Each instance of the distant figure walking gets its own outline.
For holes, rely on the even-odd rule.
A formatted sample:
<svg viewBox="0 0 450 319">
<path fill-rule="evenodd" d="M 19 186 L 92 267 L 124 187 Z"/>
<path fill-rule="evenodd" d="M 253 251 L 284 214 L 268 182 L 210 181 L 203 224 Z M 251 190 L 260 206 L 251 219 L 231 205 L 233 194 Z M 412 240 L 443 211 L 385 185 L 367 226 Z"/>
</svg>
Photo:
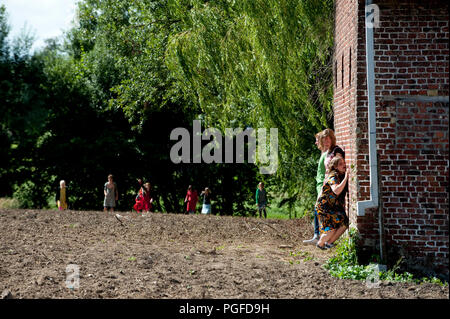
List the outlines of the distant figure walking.
<svg viewBox="0 0 450 319">
<path fill-rule="evenodd" d="M 194 214 L 196 210 L 196 207 L 198 199 L 198 194 L 196 190 L 194 189 L 193 189 L 192 185 L 189 185 L 185 199 L 185 203 L 187 203 L 187 207 L 186 210 L 188 214 Z"/>
<path fill-rule="evenodd" d="M 117 185 L 113 180 L 113 175 L 109 174 L 111 175 L 108 175 L 108 180 L 109 181 L 104 184 L 104 209 L 105 213 L 108 209 L 112 212 L 113 212 L 116 205 L 116 201 L 118 200 L 118 192 Z"/>
<path fill-rule="evenodd" d="M 146 182 L 140 189 L 138 194 L 136 197 L 136 202 L 134 206 L 132 207 L 138 212 L 142 212 L 140 211 L 148 212 L 152 210 L 152 207 L 153 199 L 151 195 L 151 186 L 149 182 Z"/>
<path fill-rule="evenodd" d="M 264 218 L 267 218 L 266 205 L 267 207 L 267 193 L 264 187 L 264 183 L 262 182 L 260 182 L 256 191 L 256 204 L 258 209 L 259 217 L 262 218 L 262 212 L 264 212 Z"/>
<path fill-rule="evenodd" d="M 68 196 L 67 189 L 64 179 L 60 181 L 60 186 L 57 192 L 56 191 L 56 196 L 55 200 L 57 204 L 59 210 L 66 210 L 68 207 L 68 203 L 67 205 L 68 200 Z"/>
<path fill-rule="evenodd" d="M 211 214 L 211 192 L 209 188 L 207 186 L 204 191 L 202 191 L 201 195 L 203 198 L 202 214 Z"/>
</svg>

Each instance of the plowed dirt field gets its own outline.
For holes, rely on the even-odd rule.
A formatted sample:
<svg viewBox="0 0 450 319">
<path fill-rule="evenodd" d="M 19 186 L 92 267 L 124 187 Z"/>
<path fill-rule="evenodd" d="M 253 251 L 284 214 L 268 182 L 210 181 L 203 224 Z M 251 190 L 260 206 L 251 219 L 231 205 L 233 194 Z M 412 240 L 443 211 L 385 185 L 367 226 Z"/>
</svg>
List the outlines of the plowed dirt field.
<svg viewBox="0 0 450 319">
<path fill-rule="evenodd" d="M 369 288 L 363 281 L 345 280 L 332 277 L 322 266 L 335 251 L 322 251 L 313 246 L 303 246 L 302 240 L 312 235 L 311 223 L 305 219 L 281 220 L 158 213 L 138 214 L 134 212 L 118 212 L 119 218 L 113 213 L 93 211 L 0 210 L 0 292 L 9 290 L 11 298 L 158 298 L 162 299 L 179 298 L 203 298 L 276 299 L 280 298 L 309 299 L 342 299 L 389 298 L 412 299 L 416 298 L 449 299 L 448 287 L 441 287 L 435 284 L 414 284 L 382 282 L 379 288 Z M 66 267 L 71 264 L 79 266 L 79 288 L 69 289 L 67 283 L 70 273 Z"/>
</svg>

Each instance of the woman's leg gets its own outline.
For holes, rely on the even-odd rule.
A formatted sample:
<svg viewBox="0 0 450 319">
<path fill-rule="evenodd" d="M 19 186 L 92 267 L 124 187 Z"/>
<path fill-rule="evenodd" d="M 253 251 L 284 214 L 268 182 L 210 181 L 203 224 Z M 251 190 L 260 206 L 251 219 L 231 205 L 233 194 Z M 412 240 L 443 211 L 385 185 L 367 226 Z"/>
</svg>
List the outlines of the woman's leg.
<svg viewBox="0 0 450 319">
<path fill-rule="evenodd" d="M 332 236 L 326 241 L 330 244 L 334 243 L 345 231 L 347 228 L 346 226 L 342 225 L 341 227 L 336 230 L 333 234 L 333 236 Z"/>
<path fill-rule="evenodd" d="M 329 242 L 329 241 L 333 236 L 335 234 L 336 230 L 332 230 L 324 234 L 322 234 L 317 244 L 318 245 L 322 247 L 323 245 L 324 247 L 325 242 Z"/>
</svg>

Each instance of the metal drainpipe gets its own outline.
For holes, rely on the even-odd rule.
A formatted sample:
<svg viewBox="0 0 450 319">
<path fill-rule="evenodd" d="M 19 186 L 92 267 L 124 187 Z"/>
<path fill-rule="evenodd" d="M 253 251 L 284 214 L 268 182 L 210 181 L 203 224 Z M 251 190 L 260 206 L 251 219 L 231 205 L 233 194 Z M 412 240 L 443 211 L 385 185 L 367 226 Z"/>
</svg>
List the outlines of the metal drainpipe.
<svg viewBox="0 0 450 319">
<path fill-rule="evenodd" d="M 380 248 L 380 256 L 383 261 L 384 259 L 382 228 L 381 210 L 379 206 L 378 172 L 376 143 L 376 122 L 375 99 L 374 62 L 373 24 L 368 26 L 369 21 L 368 16 L 371 12 L 365 11 L 365 22 L 366 44 L 366 62 L 367 86 L 368 108 L 368 120 L 369 142 L 369 154 L 370 176 L 370 200 L 362 201 L 357 202 L 357 216 L 364 216 L 366 209 L 378 208 Z M 372 4 L 372 0 L 366 0 L 366 8 Z"/>
</svg>

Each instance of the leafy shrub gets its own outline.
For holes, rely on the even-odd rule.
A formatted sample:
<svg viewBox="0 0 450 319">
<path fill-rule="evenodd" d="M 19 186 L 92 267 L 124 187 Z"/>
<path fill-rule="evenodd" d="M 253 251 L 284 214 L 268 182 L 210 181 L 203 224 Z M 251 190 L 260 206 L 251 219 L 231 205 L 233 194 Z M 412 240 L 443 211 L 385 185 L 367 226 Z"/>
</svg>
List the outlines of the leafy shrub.
<svg viewBox="0 0 450 319">
<path fill-rule="evenodd" d="M 336 247 L 336 254 L 331 258 L 327 262 L 324 266 L 325 269 L 329 270 L 330 274 L 341 279 L 346 279 L 365 280 L 372 272 L 372 268 L 368 266 L 358 265 L 356 250 L 356 244 L 358 237 L 356 229 L 349 229 L 349 239 L 341 238 Z"/>
<path fill-rule="evenodd" d="M 332 276 L 343 279 L 366 280 L 373 274 L 373 265 L 359 265 L 358 262 L 356 250 L 356 244 L 358 240 L 358 234 L 356 229 L 349 229 L 349 238 L 341 238 L 338 242 L 336 248 L 336 254 L 328 260 L 324 266 L 324 268 L 328 270 Z M 442 286 L 447 286 L 448 282 L 443 282 L 439 279 L 435 277 L 429 278 L 424 277 L 420 278 L 414 278 L 414 275 L 408 272 L 398 273 L 402 259 L 401 257 L 392 268 L 386 271 L 379 271 L 379 280 L 399 282 L 413 282 L 419 284 L 425 282 L 438 284 Z M 370 258 L 378 263 L 380 262 L 380 257 L 375 255 Z"/>
<path fill-rule="evenodd" d="M 17 199 L 13 198 L 0 198 L 0 209 L 15 209 L 20 208 L 20 205 Z"/>
<path fill-rule="evenodd" d="M 31 181 L 27 181 L 19 186 L 16 186 L 16 188 L 14 192 L 13 197 L 19 204 L 19 208 L 31 208 L 34 206 L 33 203 L 33 192 L 36 192 L 35 184 Z"/>
</svg>

